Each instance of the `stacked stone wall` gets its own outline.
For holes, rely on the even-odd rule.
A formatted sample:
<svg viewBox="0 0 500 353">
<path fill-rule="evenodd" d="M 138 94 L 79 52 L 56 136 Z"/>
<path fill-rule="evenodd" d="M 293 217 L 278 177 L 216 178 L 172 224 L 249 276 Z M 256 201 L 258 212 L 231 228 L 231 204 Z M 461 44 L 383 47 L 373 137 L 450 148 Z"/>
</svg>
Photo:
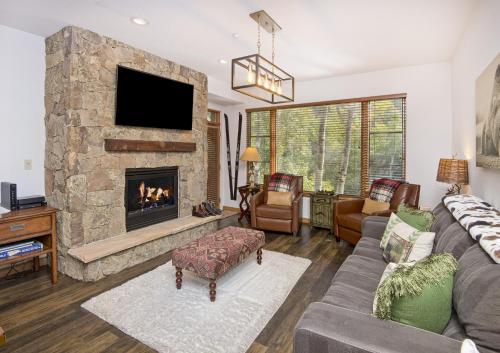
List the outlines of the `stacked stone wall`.
<svg viewBox="0 0 500 353">
<path fill-rule="evenodd" d="M 45 164 L 45 186 L 47 198 L 50 205 L 59 209 L 58 218 L 58 243 L 60 271 L 76 277 L 80 267 L 67 254 L 68 249 L 125 233 L 124 185 L 126 168 L 139 168 L 173 166 L 179 166 L 179 208 L 181 217 L 189 215 L 191 205 L 198 204 L 206 199 L 207 158 L 206 148 L 207 78 L 204 74 L 112 39 L 87 30 L 71 26 L 65 28 L 46 39 L 45 119 L 46 131 Z M 194 85 L 193 131 L 185 131 L 115 126 L 115 116 L 116 74 L 118 65 L 128 67 Z M 104 150 L 104 140 L 111 138 L 158 141 L 195 142 L 197 147 L 194 153 L 109 153 Z M 154 251 L 151 256 L 156 256 L 159 251 Z M 130 261 L 124 255 L 122 261 Z M 166 119 L 177 119 L 169 115 Z"/>
</svg>

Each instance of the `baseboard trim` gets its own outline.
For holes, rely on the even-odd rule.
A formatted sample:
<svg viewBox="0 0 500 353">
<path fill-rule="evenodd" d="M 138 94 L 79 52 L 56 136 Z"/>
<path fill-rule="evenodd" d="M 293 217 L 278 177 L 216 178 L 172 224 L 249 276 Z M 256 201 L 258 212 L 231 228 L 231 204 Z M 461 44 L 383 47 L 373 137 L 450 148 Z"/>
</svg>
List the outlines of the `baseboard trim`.
<svg viewBox="0 0 500 353">
<path fill-rule="evenodd" d="M 300 220 L 302 224 L 310 224 L 310 219 L 308 218 L 301 218 Z"/>
</svg>

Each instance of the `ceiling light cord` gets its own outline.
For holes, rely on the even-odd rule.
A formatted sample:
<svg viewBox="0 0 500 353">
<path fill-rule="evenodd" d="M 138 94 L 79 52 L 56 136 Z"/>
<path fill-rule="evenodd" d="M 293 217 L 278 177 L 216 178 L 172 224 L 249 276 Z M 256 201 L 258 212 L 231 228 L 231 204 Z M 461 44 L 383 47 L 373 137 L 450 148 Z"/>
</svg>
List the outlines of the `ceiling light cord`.
<svg viewBox="0 0 500 353">
<path fill-rule="evenodd" d="M 260 22 L 260 15 L 258 18 L 257 24 L 258 22 L 258 36 L 257 45 L 258 53 L 260 56 L 261 50 L 261 42 L 260 37 L 261 39 Z"/>
<path fill-rule="evenodd" d="M 272 62 L 274 65 L 275 59 L 275 30 L 273 26 L 272 33 Z M 274 67 L 273 68 L 274 70 Z"/>
</svg>

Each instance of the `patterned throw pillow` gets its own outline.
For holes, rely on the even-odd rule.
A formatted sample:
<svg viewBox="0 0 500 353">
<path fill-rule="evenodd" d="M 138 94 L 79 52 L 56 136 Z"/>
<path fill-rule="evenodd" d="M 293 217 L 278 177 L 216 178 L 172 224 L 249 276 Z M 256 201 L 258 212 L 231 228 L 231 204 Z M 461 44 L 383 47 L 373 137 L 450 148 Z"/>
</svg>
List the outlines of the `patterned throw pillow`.
<svg viewBox="0 0 500 353">
<path fill-rule="evenodd" d="M 403 222 L 394 226 L 388 240 L 386 247 L 384 248 L 383 255 L 384 259 L 388 262 L 393 262 L 397 263 L 418 261 L 426 257 L 432 253 L 433 246 L 435 235 L 433 232 L 423 232 L 418 230 Z"/>
<path fill-rule="evenodd" d="M 382 179 L 377 179 L 373 181 L 371 186 L 369 195 L 370 199 L 383 202 L 390 202 L 397 188 L 404 182 L 400 181 L 391 179 L 384 178 L 380 178 Z"/>
<path fill-rule="evenodd" d="M 404 264 L 389 264 L 377 288 L 374 301 L 373 314 L 380 319 L 391 320 L 441 334 L 447 325 L 452 313 L 452 296 L 454 275 L 457 269 L 458 265 L 453 255 L 446 253 L 430 255 L 412 265 Z"/>
<path fill-rule="evenodd" d="M 400 204 L 398 207 L 397 212 L 398 215 L 403 221 L 421 231 L 429 231 L 434 221 L 435 217 L 432 212 L 428 211 L 421 210 L 410 207 L 404 204 Z"/>
<path fill-rule="evenodd" d="M 381 239 L 380 246 L 381 250 L 385 248 L 389 240 L 389 238 L 392 233 L 393 228 L 398 224 L 404 222 L 394 213 L 392 213 L 390 217 L 385 230 Z"/>
<path fill-rule="evenodd" d="M 268 187 L 268 191 L 287 192 L 291 190 L 291 186 L 294 175 L 281 173 L 275 173 L 271 176 Z"/>
</svg>

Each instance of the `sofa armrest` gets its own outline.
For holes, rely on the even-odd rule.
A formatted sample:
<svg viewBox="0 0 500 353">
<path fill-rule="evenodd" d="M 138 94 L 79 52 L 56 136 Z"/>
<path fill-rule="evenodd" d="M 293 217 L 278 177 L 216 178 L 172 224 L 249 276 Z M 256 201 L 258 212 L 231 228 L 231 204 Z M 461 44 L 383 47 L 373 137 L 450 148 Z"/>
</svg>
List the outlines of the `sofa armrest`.
<svg viewBox="0 0 500 353">
<path fill-rule="evenodd" d="M 384 232 L 386 228 L 389 218 L 385 217 L 375 216 L 369 216 L 364 218 L 362 222 L 361 229 L 362 237 L 371 237 L 377 239 L 381 239 Z"/>
<path fill-rule="evenodd" d="M 345 200 L 337 201 L 334 208 L 336 215 L 355 213 L 361 213 L 364 203 L 364 199 L 353 199 L 351 200 Z"/>
<path fill-rule="evenodd" d="M 255 194 L 250 197 L 250 208 L 251 222 L 251 226 L 255 228 L 257 223 L 256 222 L 256 208 L 260 205 L 264 203 L 264 191 L 259 191 L 259 192 Z"/>
<path fill-rule="evenodd" d="M 372 213 L 371 215 L 374 216 L 386 217 L 390 217 L 392 213 L 396 213 L 396 211 L 394 210 L 389 209 L 389 210 L 380 211 Z"/>
<path fill-rule="evenodd" d="M 292 222 L 292 233 L 295 235 L 298 231 L 300 228 L 300 222 L 302 205 L 303 193 L 299 192 L 295 197 L 292 203 L 292 215 L 293 213 Z"/>
<path fill-rule="evenodd" d="M 298 192 L 300 193 L 297 193 L 293 201 L 293 206 L 297 205 L 295 204 L 300 204 L 302 200 L 303 196 L 303 192 Z"/>
<path fill-rule="evenodd" d="M 459 353 L 461 348 L 461 342 L 441 335 L 391 321 L 381 320 L 370 315 L 324 303 L 312 303 L 305 312 L 295 328 L 294 335 L 294 353 L 371 353 L 375 352 L 408 353 Z"/>
</svg>

